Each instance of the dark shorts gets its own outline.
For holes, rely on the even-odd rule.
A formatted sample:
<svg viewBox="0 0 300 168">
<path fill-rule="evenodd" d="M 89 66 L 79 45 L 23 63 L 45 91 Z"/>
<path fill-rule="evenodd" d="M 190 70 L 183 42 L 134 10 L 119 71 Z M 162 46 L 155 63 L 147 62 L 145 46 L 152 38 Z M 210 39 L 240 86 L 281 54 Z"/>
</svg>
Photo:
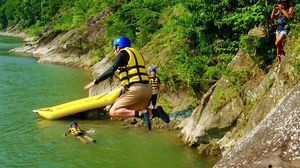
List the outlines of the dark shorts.
<svg viewBox="0 0 300 168">
<path fill-rule="evenodd" d="M 82 132 L 81 132 L 79 134 L 78 132 L 75 136 L 77 137 L 78 136 L 84 136 L 86 134 Z"/>
<path fill-rule="evenodd" d="M 151 103 L 154 107 L 157 103 L 157 97 L 158 95 L 157 94 L 153 94 L 149 102 L 148 107 Z"/>
</svg>

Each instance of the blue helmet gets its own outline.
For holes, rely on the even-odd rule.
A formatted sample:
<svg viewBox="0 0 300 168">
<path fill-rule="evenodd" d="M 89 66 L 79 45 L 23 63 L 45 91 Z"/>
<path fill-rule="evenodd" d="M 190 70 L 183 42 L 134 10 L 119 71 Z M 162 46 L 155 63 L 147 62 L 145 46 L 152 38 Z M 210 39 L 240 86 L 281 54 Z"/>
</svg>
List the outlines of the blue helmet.
<svg viewBox="0 0 300 168">
<path fill-rule="evenodd" d="M 76 121 L 72 121 L 74 122 L 71 122 L 70 127 L 71 125 L 71 128 L 74 123 L 77 127 L 78 123 Z"/>
<path fill-rule="evenodd" d="M 120 48 L 130 47 L 131 46 L 131 42 L 130 41 L 127 37 L 123 36 L 119 36 L 118 38 L 114 39 L 113 44 L 113 46 L 120 46 Z"/>
<path fill-rule="evenodd" d="M 150 72 L 156 72 L 156 68 L 150 68 Z"/>
</svg>

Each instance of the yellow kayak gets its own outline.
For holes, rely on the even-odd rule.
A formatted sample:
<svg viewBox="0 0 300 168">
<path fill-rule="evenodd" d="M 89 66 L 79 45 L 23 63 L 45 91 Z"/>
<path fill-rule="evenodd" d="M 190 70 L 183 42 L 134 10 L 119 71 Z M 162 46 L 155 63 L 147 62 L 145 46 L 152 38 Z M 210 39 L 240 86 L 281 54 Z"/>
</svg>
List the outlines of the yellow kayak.
<svg viewBox="0 0 300 168">
<path fill-rule="evenodd" d="M 98 95 L 91 97 L 81 99 L 73 101 L 59 105 L 51 107 L 38 109 L 32 111 L 47 119 L 54 119 L 61 118 L 67 116 L 68 116 L 81 112 L 94 109 L 104 107 L 113 104 L 118 97 L 120 96 L 121 92 L 121 88 L 110 92 L 110 93 Z"/>
</svg>

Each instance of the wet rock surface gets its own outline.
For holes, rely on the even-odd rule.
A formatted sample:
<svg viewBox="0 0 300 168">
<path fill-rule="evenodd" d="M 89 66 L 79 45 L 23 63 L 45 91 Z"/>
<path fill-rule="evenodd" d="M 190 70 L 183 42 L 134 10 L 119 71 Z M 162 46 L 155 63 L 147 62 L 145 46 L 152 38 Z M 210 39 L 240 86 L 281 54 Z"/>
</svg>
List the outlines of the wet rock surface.
<svg viewBox="0 0 300 168">
<path fill-rule="evenodd" d="M 158 118 L 154 118 L 151 120 L 152 128 L 153 129 L 162 129 L 175 130 L 179 130 L 179 129 L 178 125 L 182 122 L 181 121 L 177 120 L 171 120 L 170 123 L 166 123 L 160 119 Z M 128 118 L 130 119 L 124 119 L 123 122 L 123 126 L 126 127 L 146 127 L 144 120 L 143 120 L 139 118 L 135 118 L 136 121 L 134 122 L 133 123 L 132 118 Z"/>
</svg>

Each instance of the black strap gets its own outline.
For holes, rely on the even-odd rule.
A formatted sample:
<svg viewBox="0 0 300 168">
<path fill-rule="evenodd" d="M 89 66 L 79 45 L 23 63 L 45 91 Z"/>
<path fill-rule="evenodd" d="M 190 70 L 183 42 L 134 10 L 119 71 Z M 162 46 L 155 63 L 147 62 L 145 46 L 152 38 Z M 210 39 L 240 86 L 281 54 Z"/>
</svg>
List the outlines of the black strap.
<svg viewBox="0 0 300 168">
<path fill-rule="evenodd" d="M 128 48 L 129 52 L 130 50 L 134 56 L 135 62 L 137 67 L 139 64 L 139 63 L 136 56 L 134 52 Z M 141 69 L 137 68 L 138 73 L 140 74 L 140 70 Z M 142 78 L 139 74 L 139 78 L 141 82 L 142 80 Z M 142 56 L 142 58 L 143 58 L 143 57 Z"/>
<path fill-rule="evenodd" d="M 149 83 L 148 79 L 147 81 L 141 81 L 129 83 L 129 84 L 124 87 L 128 88 L 132 85 L 137 83 L 142 84 L 149 84 Z"/>
<path fill-rule="evenodd" d="M 120 78 L 121 81 L 126 80 L 127 78 L 129 79 L 135 76 L 138 76 L 141 77 L 142 75 L 147 75 L 147 73 L 134 73 L 134 74 L 129 75 L 122 78 Z M 142 80 L 139 80 L 142 81 Z M 140 78 L 141 79 L 141 78 Z"/>
<path fill-rule="evenodd" d="M 129 70 L 133 69 L 137 68 L 135 69 L 144 68 L 146 67 L 141 65 L 135 65 L 137 66 L 127 67 L 120 67 L 119 70 L 120 73 L 127 71 L 125 70 L 131 71 Z"/>
</svg>

